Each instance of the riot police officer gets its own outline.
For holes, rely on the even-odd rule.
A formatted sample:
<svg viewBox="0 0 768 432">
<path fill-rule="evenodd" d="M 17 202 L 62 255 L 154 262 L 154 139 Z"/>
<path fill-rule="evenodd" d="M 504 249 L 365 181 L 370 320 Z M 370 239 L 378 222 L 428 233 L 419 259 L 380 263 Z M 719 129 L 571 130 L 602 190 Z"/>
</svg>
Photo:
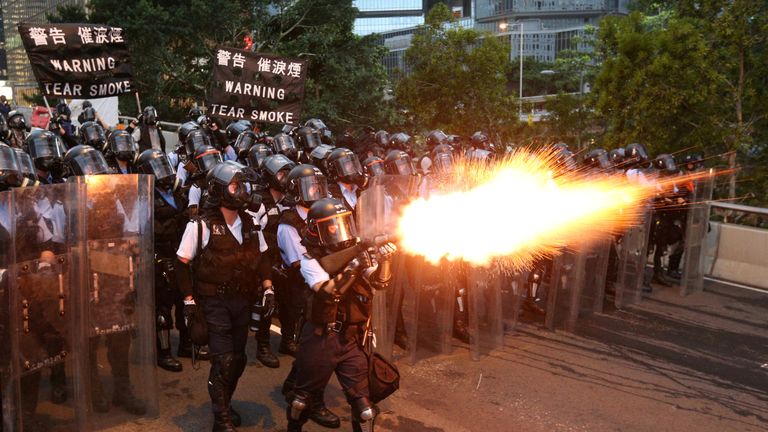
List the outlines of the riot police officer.
<svg viewBox="0 0 768 432">
<path fill-rule="evenodd" d="M 333 150 L 328 159 L 328 170 L 329 176 L 332 182 L 329 186 L 329 190 L 332 196 L 345 204 L 349 210 L 354 211 L 357 204 L 358 197 L 366 183 L 366 178 L 364 174 L 360 163 L 356 154 L 350 150 L 345 148 L 338 148 Z"/>
<path fill-rule="evenodd" d="M 157 149 L 165 152 L 165 140 L 159 125 L 159 120 L 157 110 L 152 106 L 146 106 L 139 117 L 138 121 L 132 121 L 125 130 L 132 135 L 134 139 L 139 145 L 139 150 L 143 151 L 147 149 Z"/>
<path fill-rule="evenodd" d="M 283 154 L 294 162 L 298 161 L 298 148 L 295 143 L 293 139 L 290 135 L 283 133 L 277 133 L 273 138 L 272 144 L 274 153 L 277 154 Z"/>
<path fill-rule="evenodd" d="M 30 134 L 25 141 L 25 144 L 37 170 L 37 174 L 41 183 L 46 184 L 59 183 L 63 182 L 64 174 L 62 160 L 66 151 L 66 148 L 60 138 L 49 131 L 43 131 L 39 130 Z"/>
<path fill-rule="evenodd" d="M 107 140 L 104 153 L 107 160 L 117 174 L 129 174 L 134 173 L 134 162 L 138 155 L 138 146 L 131 135 L 125 131 L 121 130 L 116 130 L 110 134 Z"/>
<path fill-rule="evenodd" d="M 211 364 L 208 383 L 214 417 L 213 431 L 235 431 L 241 417 L 232 409 L 231 399 L 246 365 L 246 348 L 252 291 L 260 284 L 265 293 L 265 303 L 272 292 L 271 269 L 268 260 L 261 258 L 267 247 L 259 235 L 259 224 L 245 210 L 257 211 L 262 205 L 259 196 L 251 191 L 246 180 L 247 176 L 242 165 L 234 163 L 223 163 L 215 166 L 207 175 L 208 198 L 206 207 L 199 217 L 188 223 L 177 253 L 177 275 L 180 289 L 185 296 L 185 316 L 192 316 L 198 307 L 204 311 L 208 329 Z"/>
<path fill-rule="evenodd" d="M 318 261 L 329 254 L 356 247 L 359 242 L 351 212 L 337 200 L 328 197 L 313 204 L 307 215 L 308 226 L 305 238 L 307 252 L 301 259 L 301 273 L 312 294 L 306 316 L 307 322 L 301 333 L 300 348 L 295 364 L 295 381 L 288 397 L 290 401 L 287 410 L 289 432 L 301 431 L 309 416 L 308 412 L 313 403 L 312 398 L 323 391 L 335 371 L 352 411 L 353 431 L 373 431 L 377 409 L 371 401 L 368 386 L 368 360 L 360 344 L 371 313 L 373 290 L 385 290 L 391 277 L 391 260 L 396 247 L 390 243 L 377 248 L 374 265 L 370 254 L 364 250 L 344 265 L 334 268 L 324 268 Z"/>
<path fill-rule="evenodd" d="M 188 219 L 186 200 L 176 187 L 176 178 L 169 161 L 161 151 L 154 149 L 147 149 L 139 156 L 136 163 L 137 173 L 153 175 L 155 179 L 154 208 L 155 278 L 155 302 L 157 345 L 157 363 L 159 367 L 172 372 L 180 372 L 183 368 L 181 362 L 174 358 L 171 351 L 170 331 L 174 325 L 174 315 L 171 311 L 175 308 L 175 324 L 181 336 L 177 353 L 180 357 L 192 357 L 192 344 L 183 318 L 183 298 L 177 286 L 175 274 L 175 251 L 180 241 Z"/>
<path fill-rule="evenodd" d="M 20 111 L 14 110 L 9 112 L 7 120 L 7 123 L 10 130 L 10 137 L 8 138 L 8 142 L 11 147 L 24 148 L 25 140 L 30 129 L 27 125 L 24 115 Z"/>
<path fill-rule="evenodd" d="M 299 349 L 298 340 L 304 321 L 303 319 L 309 293 L 309 289 L 300 273 L 300 259 L 307 251 L 302 239 L 306 226 L 307 213 L 313 203 L 328 196 L 327 180 L 321 171 L 315 166 L 304 164 L 293 167 L 286 178 L 285 195 L 282 202 L 292 207 L 281 213 L 277 234 L 277 240 L 286 276 L 282 297 L 285 304 L 281 309 L 282 338 L 279 353 L 295 356 Z M 337 428 L 340 424 L 339 417 L 325 407 L 323 391 L 319 391 L 313 398 L 313 403 L 309 408 L 309 418 L 326 427 Z M 296 370 L 292 368 L 287 381 L 291 383 Z"/>
</svg>

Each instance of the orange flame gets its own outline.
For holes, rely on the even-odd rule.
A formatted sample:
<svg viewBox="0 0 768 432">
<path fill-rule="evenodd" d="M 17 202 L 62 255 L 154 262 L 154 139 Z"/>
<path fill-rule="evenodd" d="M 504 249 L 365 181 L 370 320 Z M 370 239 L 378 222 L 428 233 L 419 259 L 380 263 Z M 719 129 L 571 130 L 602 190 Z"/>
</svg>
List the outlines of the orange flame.
<svg viewBox="0 0 768 432">
<path fill-rule="evenodd" d="M 600 174 L 587 177 L 584 172 L 569 171 L 557 163 L 556 154 L 550 151 L 534 152 L 520 151 L 492 164 L 467 160 L 458 160 L 449 178 L 443 179 L 438 189 L 406 206 L 401 213 L 398 225 L 398 236 L 401 240 L 401 248 L 408 253 L 423 256 L 434 265 L 442 259 L 465 261 L 475 265 L 489 265 L 495 258 L 503 258 L 514 267 L 525 267 L 539 257 L 552 254 L 565 245 L 594 240 L 622 230 L 637 223 L 647 209 L 648 199 L 657 193 L 659 183 L 643 185 L 628 182 L 624 173 L 614 175 Z"/>
</svg>

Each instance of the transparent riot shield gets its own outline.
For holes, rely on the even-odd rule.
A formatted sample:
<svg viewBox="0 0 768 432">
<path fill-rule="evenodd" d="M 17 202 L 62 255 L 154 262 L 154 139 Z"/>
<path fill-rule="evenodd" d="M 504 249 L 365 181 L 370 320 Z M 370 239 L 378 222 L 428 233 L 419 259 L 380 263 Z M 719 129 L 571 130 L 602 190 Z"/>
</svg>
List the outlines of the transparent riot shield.
<svg viewBox="0 0 768 432">
<path fill-rule="evenodd" d="M 499 275 L 500 279 L 500 294 L 503 326 L 506 333 L 514 332 L 519 322 L 522 312 L 523 304 L 527 295 L 526 283 L 528 276 L 528 272 L 520 270 L 509 270 L 503 272 Z"/>
<path fill-rule="evenodd" d="M 582 274 L 581 285 L 579 288 L 579 316 L 586 316 L 593 313 L 602 313 L 605 294 L 605 290 L 611 244 L 612 239 L 608 237 L 599 239 L 581 247 L 581 251 L 580 263 L 584 268 Z"/>
<path fill-rule="evenodd" d="M 78 305 L 83 288 L 84 228 L 84 187 L 76 184 L 58 184 L 15 189 L 4 204 L 9 213 L 3 216 L 5 229 L 9 232 L 10 242 L 7 246 L 8 255 L 13 259 L 6 276 L 7 309 L 3 311 L 9 324 L 9 355 L 3 357 L 3 370 L 9 379 L 3 382 L 3 422 L 5 431 L 87 430 L 85 417 L 82 379 L 84 367 L 82 343 L 77 334 L 82 322 Z"/>
<path fill-rule="evenodd" d="M 584 255 L 579 252 L 578 248 L 566 247 L 553 259 L 550 275 L 543 284 L 546 291 L 547 299 L 545 315 L 545 327 L 551 330 L 563 330 L 571 332 L 575 329 L 575 325 L 579 314 L 580 302 L 580 282 L 583 278 L 584 267 L 583 263 Z"/>
<path fill-rule="evenodd" d="M 645 268 L 647 260 L 648 239 L 652 221 L 651 211 L 645 210 L 637 225 L 627 230 L 617 243 L 617 254 L 618 258 L 614 300 L 616 308 L 622 309 L 630 305 L 639 303 L 642 298 L 642 291 Z"/>
<path fill-rule="evenodd" d="M 423 359 L 438 355 L 450 353 L 452 346 L 452 335 L 454 312 L 458 289 L 457 278 L 458 270 L 456 265 L 444 260 L 438 265 L 431 264 L 422 257 L 407 256 L 405 263 L 406 271 L 410 289 L 404 291 L 402 309 L 405 327 L 409 341 L 408 357 L 412 364 Z"/>
<path fill-rule="evenodd" d="M 381 176 L 372 178 L 368 187 L 359 197 L 356 209 L 358 230 L 363 241 L 369 244 L 385 241 L 392 241 L 400 209 L 407 203 L 414 190 L 415 176 Z M 401 345 L 405 344 L 407 337 L 403 319 L 402 305 L 404 288 L 408 280 L 405 270 L 406 257 L 401 253 L 396 255 L 393 264 L 393 277 L 387 290 L 383 292 L 376 292 L 374 296 L 371 324 L 374 331 L 376 351 L 388 358 L 392 357 L 396 335 L 400 336 Z"/>
<path fill-rule="evenodd" d="M 714 177 L 711 171 L 709 175 L 696 181 L 692 200 L 688 207 L 688 211 L 684 243 L 684 265 L 681 281 L 680 292 L 683 296 L 703 291 L 704 263 L 706 255 L 706 237 L 708 232 L 710 207 L 709 202 L 712 198 L 714 183 Z"/>
<path fill-rule="evenodd" d="M 83 332 L 88 373 L 86 395 L 91 414 L 89 420 L 95 430 L 134 420 L 138 417 L 157 415 L 158 397 L 155 345 L 153 253 L 152 177 L 144 175 L 102 175 L 89 177 L 83 180 L 87 185 L 87 237 L 88 257 L 86 274 L 88 290 L 83 305 L 86 322 Z"/>
<path fill-rule="evenodd" d="M 487 268 L 468 266 L 467 271 L 466 286 L 469 303 L 468 307 L 470 344 L 470 350 L 471 358 L 476 361 L 487 354 L 503 345 L 504 328 L 502 318 L 502 306 L 501 293 L 502 275 L 496 263 L 492 267 Z"/>
<path fill-rule="evenodd" d="M 11 270 L 14 226 L 11 219 L 13 198 L 13 192 L 0 192 L 0 346 L 11 347 L 11 330 L 9 313 L 10 309 L 9 302 L 10 274 Z M 11 350 L 7 349 L 0 350 L 0 395 L 2 402 L 2 410 L 0 410 L 0 430 L 12 430 L 12 422 L 6 423 L 4 419 L 16 412 L 13 398 L 9 397 L 14 395 L 12 386 L 11 365 Z"/>
</svg>

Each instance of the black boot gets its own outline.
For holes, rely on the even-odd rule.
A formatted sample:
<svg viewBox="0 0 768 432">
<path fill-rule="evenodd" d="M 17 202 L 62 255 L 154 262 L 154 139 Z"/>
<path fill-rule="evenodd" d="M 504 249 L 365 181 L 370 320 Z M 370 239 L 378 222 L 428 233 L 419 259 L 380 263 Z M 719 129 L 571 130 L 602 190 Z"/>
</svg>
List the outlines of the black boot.
<svg viewBox="0 0 768 432">
<path fill-rule="evenodd" d="M 269 343 L 257 342 L 257 354 L 256 359 L 260 362 L 265 366 L 269 368 L 279 368 L 280 364 L 279 360 L 274 354 Z"/>
<path fill-rule="evenodd" d="M 309 419 L 310 419 L 319 425 L 324 427 L 333 429 L 340 428 L 340 418 L 334 413 L 327 408 L 324 402 L 324 392 L 321 392 L 314 394 L 311 400 L 309 415 Z"/>
<path fill-rule="evenodd" d="M 287 339 L 283 337 L 279 346 L 278 353 L 289 355 L 293 357 L 296 357 L 298 350 L 298 344 L 292 339 Z"/>
<path fill-rule="evenodd" d="M 157 330 L 157 365 L 165 370 L 173 372 L 181 372 L 183 368 L 182 364 L 172 356 L 170 345 L 170 330 Z"/>
<path fill-rule="evenodd" d="M 112 402 L 114 406 L 122 407 L 123 409 L 131 414 L 138 416 L 142 416 L 146 414 L 146 404 L 135 396 L 129 381 L 127 378 L 115 376 L 115 387 Z"/>
<path fill-rule="evenodd" d="M 131 335 L 127 332 L 123 332 L 110 335 L 107 338 L 107 352 L 108 360 L 112 369 L 112 373 L 114 384 L 112 403 L 115 407 L 120 407 L 131 414 L 138 416 L 144 416 L 147 410 L 145 402 L 139 399 L 134 395 L 130 380 L 130 374 L 129 363 L 131 344 Z"/>
<path fill-rule="evenodd" d="M 100 413 L 105 413 L 109 411 L 111 407 L 111 404 L 104 391 L 101 378 L 99 374 L 99 369 L 97 355 L 99 345 L 100 337 L 94 337 L 89 339 L 89 355 L 90 377 L 91 399 L 91 404 L 95 412 Z"/>
<path fill-rule="evenodd" d="M 466 323 L 463 321 L 458 319 L 454 321 L 453 336 L 466 344 L 470 344 L 470 335 Z"/>
<path fill-rule="evenodd" d="M 208 384 L 208 389 L 211 400 L 214 417 L 213 432 L 236 432 L 236 427 L 233 420 L 231 410 L 231 390 L 230 383 L 234 382 L 234 378 L 236 362 L 233 353 L 228 353 L 212 356 Z"/>
</svg>

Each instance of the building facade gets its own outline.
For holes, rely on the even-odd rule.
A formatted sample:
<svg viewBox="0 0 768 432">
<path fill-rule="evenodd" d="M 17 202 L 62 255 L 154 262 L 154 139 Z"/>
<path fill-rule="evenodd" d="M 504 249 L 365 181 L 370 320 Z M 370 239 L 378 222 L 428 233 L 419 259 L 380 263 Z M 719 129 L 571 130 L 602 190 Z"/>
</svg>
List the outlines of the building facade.
<svg viewBox="0 0 768 432">
<path fill-rule="evenodd" d="M 607 15 L 628 14 L 627 6 L 630 0 L 472 0 L 465 2 L 454 2 L 450 4 L 454 11 L 461 7 L 461 17 L 455 25 L 474 28 L 494 34 L 510 47 L 510 60 L 519 58 L 522 38 L 522 56 L 544 62 L 554 62 L 560 53 L 565 50 L 576 49 L 580 51 L 589 51 L 591 47 L 583 37 L 588 26 L 597 27 L 601 19 Z M 390 51 L 382 61 L 392 77 L 397 71 L 407 73 L 404 55 L 419 24 L 423 24 L 423 15 L 422 21 L 410 27 L 372 31 L 379 33 L 381 42 Z M 386 4 L 391 2 L 383 0 L 370 2 Z M 358 20 L 364 19 L 364 12 L 361 8 L 361 16 Z"/>
<path fill-rule="evenodd" d="M 4 45 L 7 62 L 7 85 L 13 88 L 13 97 L 19 104 L 23 93 L 36 92 L 37 84 L 28 59 L 20 38 L 17 27 L 19 23 L 47 23 L 46 14 L 56 14 L 58 5 L 73 4 L 79 4 L 85 6 L 87 0 L 1 0 L 0 5 L 3 17 Z"/>
</svg>

